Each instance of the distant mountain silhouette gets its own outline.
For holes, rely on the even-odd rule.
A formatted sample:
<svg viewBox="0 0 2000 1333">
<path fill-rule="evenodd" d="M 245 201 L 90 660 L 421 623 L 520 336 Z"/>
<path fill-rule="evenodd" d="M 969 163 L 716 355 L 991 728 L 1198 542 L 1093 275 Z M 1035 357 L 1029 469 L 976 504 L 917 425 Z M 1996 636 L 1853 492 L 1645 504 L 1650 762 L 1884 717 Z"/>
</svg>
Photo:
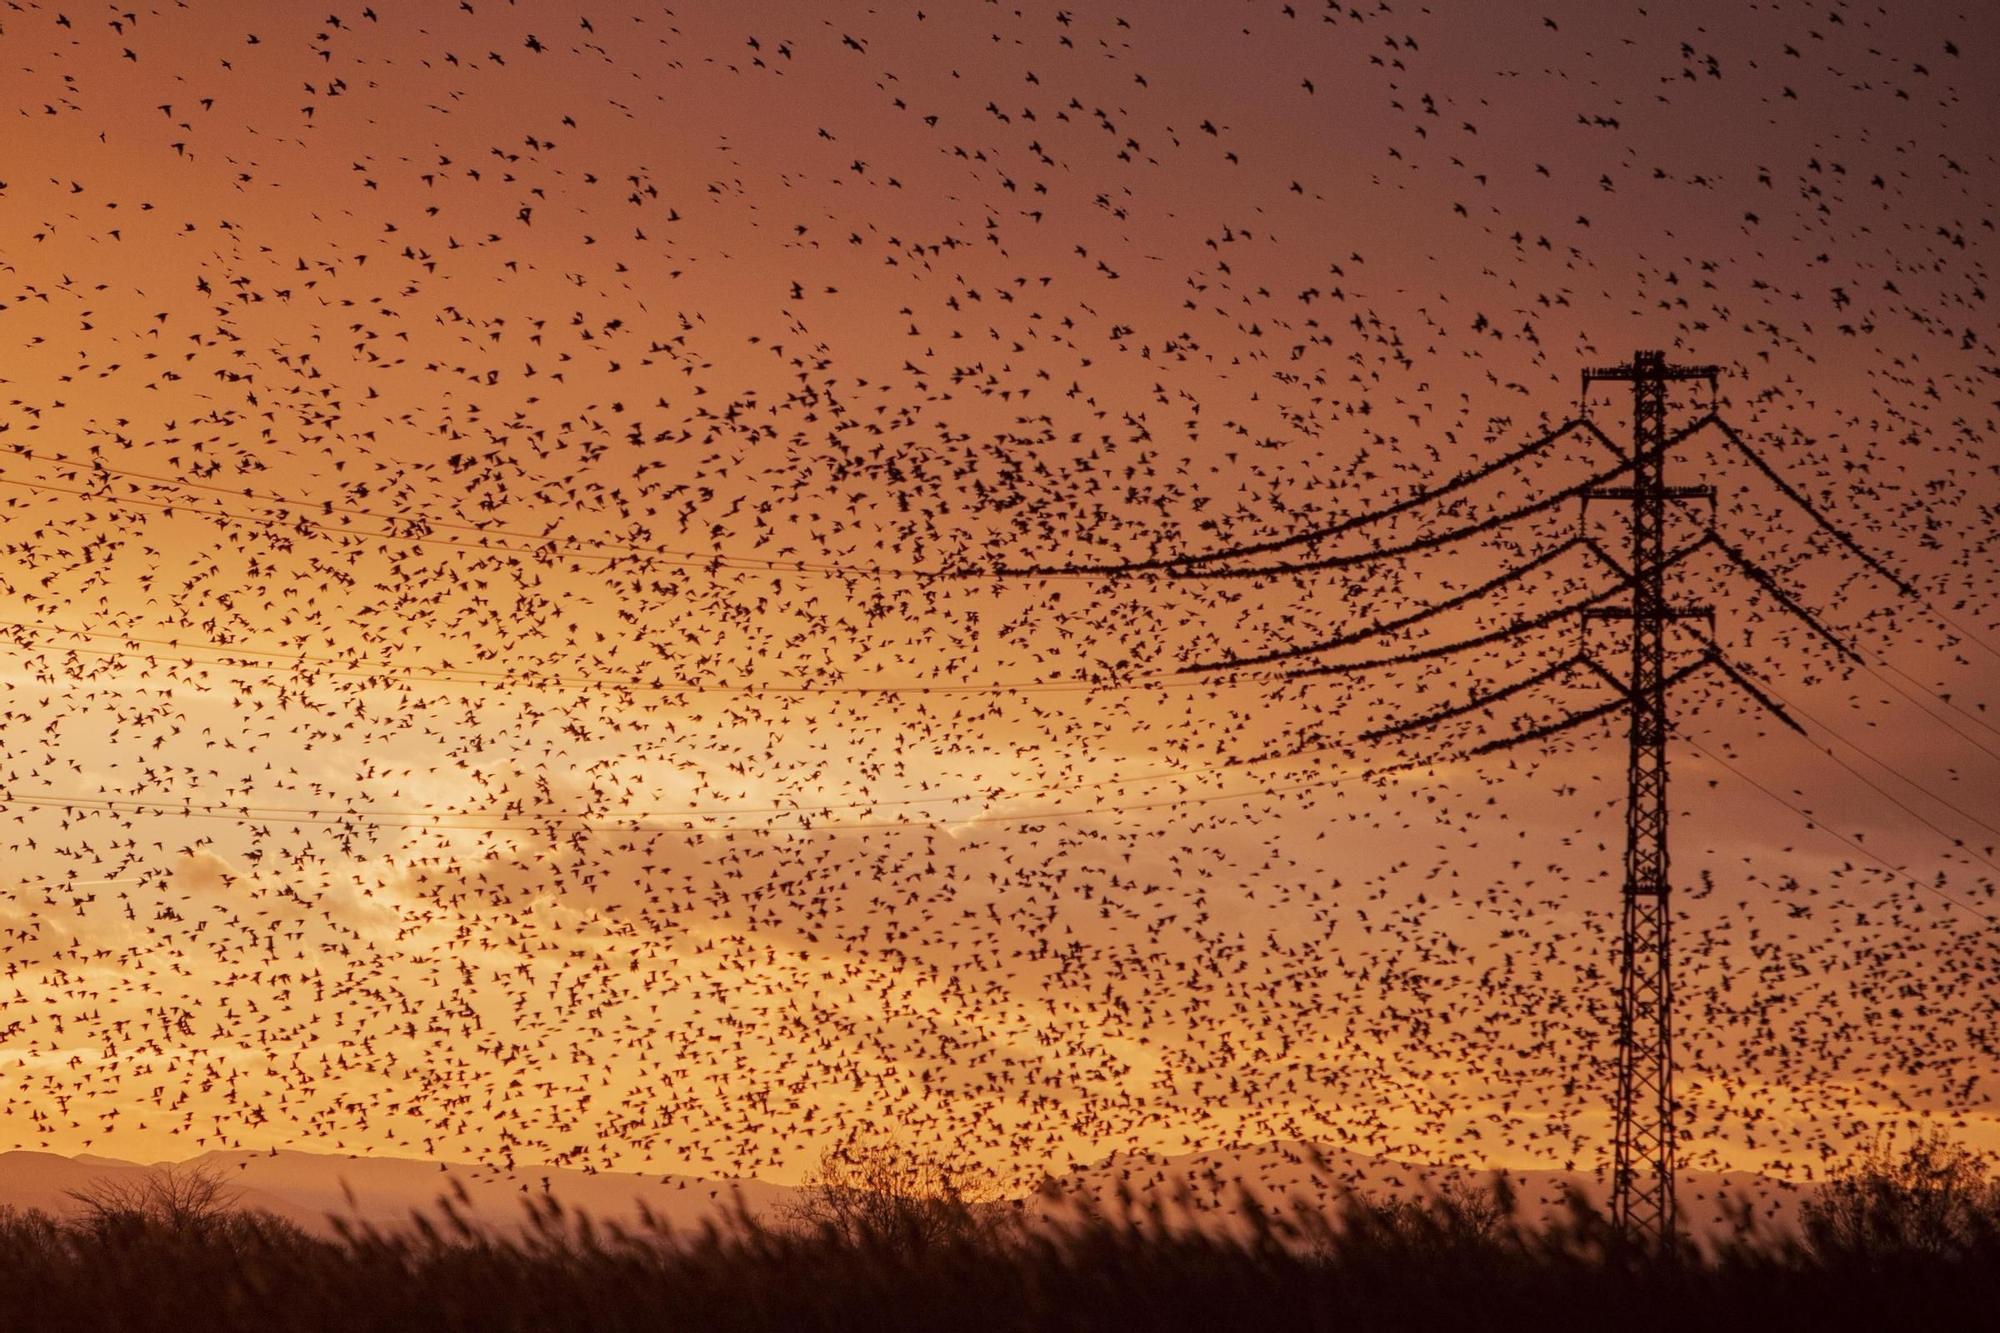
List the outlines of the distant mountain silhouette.
<svg viewBox="0 0 2000 1333">
<path fill-rule="evenodd" d="M 1071 1170 L 1050 1192 L 1065 1200 L 1114 1211 L 1121 1184 L 1138 1199 L 1182 1200 L 1196 1215 L 1225 1219 L 1237 1214 L 1246 1187 L 1267 1207 L 1283 1209 L 1301 1201 L 1335 1207 L 1345 1191 L 1376 1200 L 1427 1197 L 1453 1183 L 1484 1185 L 1494 1173 L 1470 1168 L 1419 1164 L 1294 1142 L 1268 1142 L 1249 1146 L 1169 1157 L 1123 1154 Z M 1678 1192 L 1684 1230 L 1700 1238 L 1728 1232 L 1731 1202 L 1748 1201 L 1760 1226 L 1787 1229 L 1795 1224 L 1799 1207 L 1811 1190 L 1754 1173 L 1689 1171 L 1680 1174 Z M 1523 1220 L 1537 1223 L 1565 1211 L 1572 1191 L 1600 1209 L 1607 1205 L 1609 1184 L 1587 1173 L 1546 1170 L 1509 1170 Z"/>
<path fill-rule="evenodd" d="M 332 1217 L 385 1230 L 408 1228 L 415 1213 L 433 1215 L 455 1180 L 466 1192 L 465 1217 L 492 1230 L 507 1230 L 524 1223 L 528 1198 L 547 1195 L 569 1211 L 630 1228 L 641 1224 L 640 1206 L 678 1231 L 721 1220 L 737 1199 L 753 1216 L 773 1218 L 797 1195 L 793 1188 L 760 1181 L 530 1167 L 509 1171 L 469 1164 L 393 1157 L 358 1157 L 284 1151 L 207 1153 L 184 1164 L 219 1166 L 239 1191 L 238 1207 L 265 1211 L 322 1235 L 333 1235 Z M 1121 1184 L 1140 1202 L 1181 1203 L 1201 1221 L 1231 1225 L 1246 1186 L 1269 1207 L 1314 1201 L 1332 1208 L 1345 1190 L 1375 1199 L 1421 1198 L 1454 1181 L 1477 1183 L 1491 1173 L 1394 1161 L 1335 1148 L 1318 1150 L 1301 1143 L 1269 1143 L 1172 1157 L 1120 1154 L 1070 1170 L 1022 1205 L 1036 1215 L 1060 1217 L 1078 1204 L 1116 1212 Z M 31 1151 L 0 1152 L 0 1205 L 69 1216 L 79 1205 L 68 1193 L 107 1179 L 133 1179 L 168 1165 L 135 1163 L 88 1154 L 71 1157 Z M 1724 1200 L 1748 1199 L 1762 1224 L 1789 1228 L 1808 1190 L 1752 1173 L 1687 1172 L 1679 1191 L 1686 1229 L 1700 1237 L 1728 1229 Z M 1607 1194 L 1604 1184 L 1585 1174 L 1551 1171 L 1511 1171 L 1524 1220 L 1539 1221 L 1560 1211 L 1571 1188 L 1601 1207 Z"/>
<path fill-rule="evenodd" d="M 526 1221 L 525 1202 L 537 1194 L 556 1198 L 566 1211 L 587 1213 L 596 1221 L 638 1227 L 642 1202 L 654 1217 L 676 1228 L 695 1228 L 724 1216 L 737 1197 L 751 1213 L 763 1216 L 794 1195 L 792 1190 L 755 1180 L 717 1181 L 695 1177 L 586 1172 L 552 1168 L 526 1168 L 511 1172 L 476 1165 L 391 1157 L 354 1157 L 292 1151 L 260 1152 L 209 1152 L 178 1165 L 211 1165 L 222 1169 L 231 1185 L 241 1191 L 238 1207 L 268 1212 L 320 1235 L 331 1235 L 333 1216 L 384 1230 L 408 1228 L 415 1212 L 436 1216 L 438 1202 L 458 1182 L 468 1197 L 460 1213 L 489 1228 L 503 1231 Z M 66 1193 L 103 1180 L 136 1179 L 169 1163 L 141 1164 L 85 1154 L 74 1158 L 38 1152 L 0 1152 L 0 1206 L 41 1209 L 57 1216 L 73 1214 L 80 1205 Z"/>
</svg>

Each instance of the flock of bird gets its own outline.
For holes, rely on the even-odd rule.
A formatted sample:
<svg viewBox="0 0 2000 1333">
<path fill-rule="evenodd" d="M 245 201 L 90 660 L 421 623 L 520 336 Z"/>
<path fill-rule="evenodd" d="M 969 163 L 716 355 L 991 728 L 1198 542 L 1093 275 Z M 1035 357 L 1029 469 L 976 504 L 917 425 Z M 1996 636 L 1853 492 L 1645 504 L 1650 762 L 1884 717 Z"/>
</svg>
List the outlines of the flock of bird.
<svg viewBox="0 0 2000 1333">
<path fill-rule="evenodd" d="M 1938 1121 L 1993 1147 L 2000 614 L 1995 608 L 1994 73 L 2000 23 L 1974 6 L 1680 6 L 1319 4 L 594 5 L 583 16 L 501 1 L 319 11 L 236 2 L 85 9 L 18 0 L 0 14 L 0 108 L 13 112 L 0 199 L 0 558 L 6 877 L 0 880 L 0 1113 L 13 1146 L 157 1157 L 265 1147 L 790 1178 L 841 1137 L 895 1138 L 977 1157 L 1017 1184 L 1104 1155 L 1308 1140 L 1412 1160 L 1597 1168 L 1606 1142 L 1624 782 L 1619 633 L 1577 611 L 1622 595 L 1623 510 L 1584 493 L 1616 482 L 1632 404 L 1578 376 L 1646 345 L 1726 367 L 1717 391 L 1677 387 L 1669 481 L 1716 487 L 1673 506 L 1674 595 L 1717 611 L 1674 632 L 1680 1087 L 1690 1164 L 1807 1176 L 1880 1125 Z M 1738 674 L 1692 673 L 1711 649 Z"/>
</svg>

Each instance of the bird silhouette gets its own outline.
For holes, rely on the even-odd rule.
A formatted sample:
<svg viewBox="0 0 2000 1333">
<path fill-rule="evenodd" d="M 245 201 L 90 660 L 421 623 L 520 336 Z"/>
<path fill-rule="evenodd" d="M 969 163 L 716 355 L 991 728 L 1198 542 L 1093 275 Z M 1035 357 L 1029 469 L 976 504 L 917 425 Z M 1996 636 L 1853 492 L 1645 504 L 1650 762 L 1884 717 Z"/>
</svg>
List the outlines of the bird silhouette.
<svg viewBox="0 0 2000 1333">
<path fill-rule="evenodd" d="M 0 29 L 16 133 L 0 198 L 7 877 L 0 909 L 12 1146 L 170 1158 L 218 1148 L 416 1155 L 514 1168 L 797 1177 L 829 1142 L 876 1133 L 977 1158 L 1019 1190 L 1072 1167 L 1156 1189 L 1321 1174 L 1305 1144 L 1404 1162 L 1602 1169 L 1615 1040 L 1629 640 L 1585 612 L 1629 602 L 1629 393 L 1578 378 L 1643 346 L 1723 367 L 1717 386 L 1671 386 L 1669 483 L 1667 551 L 1672 597 L 1715 613 L 1668 629 L 1681 1114 L 1689 1166 L 1806 1180 L 1878 1122 L 1960 1118 L 1988 1133 L 1999 755 L 1993 456 L 1994 19 L 1790 8 L 1712 15 L 1499 6 L 973 7 L 842 13 L 787 1 L 762 8 L 601 6 L 569 28 L 494 5 L 333 12 L 225 5 L 71 19 L 31 5 Z"/>
</svg>

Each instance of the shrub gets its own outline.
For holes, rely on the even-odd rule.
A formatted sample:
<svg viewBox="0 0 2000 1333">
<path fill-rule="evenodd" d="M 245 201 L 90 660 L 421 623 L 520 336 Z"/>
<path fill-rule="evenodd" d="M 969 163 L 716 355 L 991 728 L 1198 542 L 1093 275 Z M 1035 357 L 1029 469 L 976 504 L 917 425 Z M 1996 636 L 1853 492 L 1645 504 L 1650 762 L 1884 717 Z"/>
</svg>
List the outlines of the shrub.
<svg viewBox="0 0 2000 1333">
<path fill-rule="evenodd" d="M 844 1143 L 824 1149 L 815 1169 L 808 1173 L 788 1219 L 804 1231 L 830 1233 L 844 1243 L 883 1246 L 909 1252 L 979 1239 L 999 1224 L 1006 1211 L 996 1186 L 976 1167 L 958 1166 L 890 1142 L 871 1144 Z"/>
<path fill-rule="evenodd" d="M 1958 1258 L 2000 1249 L 2000 1183 L 1991 1178 L 1986 1160 L 1933 1129 L 1897 1153 L 1889 1136 L 1878 1137 L 1860 1157 L 1844 1164 L 1800 1214 L 1805 1242 L 1823 1256 L 1885 1257 L 1923 1255 Z"/>
</svg>

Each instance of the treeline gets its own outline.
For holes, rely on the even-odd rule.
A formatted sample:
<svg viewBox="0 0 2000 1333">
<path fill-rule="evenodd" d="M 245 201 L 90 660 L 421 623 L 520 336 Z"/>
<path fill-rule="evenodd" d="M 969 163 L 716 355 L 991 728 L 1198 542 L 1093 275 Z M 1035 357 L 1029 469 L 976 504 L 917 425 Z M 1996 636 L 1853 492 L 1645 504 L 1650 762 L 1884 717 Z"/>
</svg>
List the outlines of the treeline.
<svg viewBox="0 0 2000 1333">
<path fill-rule="evenodd" d="M 703 1330 L 1178 1330 L 1557 1329 L 1990 1327 L 2000 1304 L 2000 1192 L 1973 1155 L 1932 1138 L 1898 1155 L 1875 1153 L 1844 1172 L 1806 1208 L 1798 1233 L 1761 1233 L 1746 1214 L 1736 1235 L 1660 1256 L 1623 1247 L 1604 1218 L 1579 1201 L 1557 1220 L 1524 1225 L 1505 1186 L 1381 1204 L 1357 1198 L 1277 1214 L 1246 1201 L 1242 1227 L 1226 1234 L 1185 1224 L 1166 1207 L 1129 1205 L 1045 1223 L 963 1195 L 946 1173 L 903 1195 L 882 1171 L 822 1172 L 799 1215 L 766 1223 L 741 1215 L 696 1233 L 603 1227 L 540 1200 L 519 1230 L 500 1235 L 472 1223 L 449 1196 L 432 1216 L 393 1234 L 352 1226 L 327 1239 L 266 1215 L 233 1210 L 221 1181 L 192 1172 L 82 1195 L 74 1217 L 0 1213 L 0 1326 L 25 1330 Z"/>
</svg>

